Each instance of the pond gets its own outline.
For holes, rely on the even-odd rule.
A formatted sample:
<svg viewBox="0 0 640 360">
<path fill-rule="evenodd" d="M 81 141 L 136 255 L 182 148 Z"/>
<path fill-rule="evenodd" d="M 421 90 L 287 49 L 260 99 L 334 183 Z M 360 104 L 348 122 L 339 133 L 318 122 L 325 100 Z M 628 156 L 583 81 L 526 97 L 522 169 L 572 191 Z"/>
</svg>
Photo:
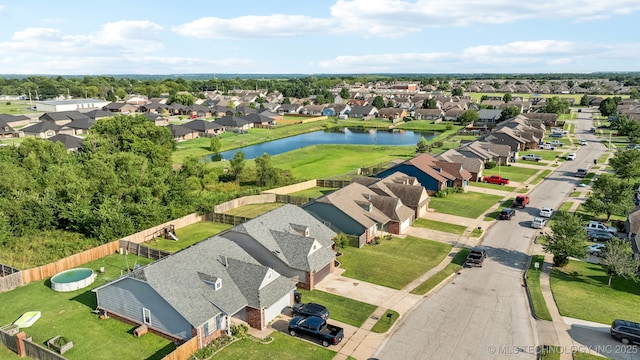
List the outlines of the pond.
<svg viewBox="0 0 640 360">
<path fill-rule="evenodd" d="M 332 131 L 319 131 L 302 134 L 273 141 L 231 150 L 215 154 L 209 155 L 209 159 L 213 161 L 228 160 L 232 159 L 237 151 L 241 151 L 245 154 L 245 159 L 252 159 L 267 153 L 272 156 L 308 146 L 323 144 L 346 144 L 369 145 L 412 146 L 416 145 L 422 136 L 427 140 L 433 139 L 439 133 L 427 132 L 418 132 L 402 130 L 343 128 Z"/>
</svg>

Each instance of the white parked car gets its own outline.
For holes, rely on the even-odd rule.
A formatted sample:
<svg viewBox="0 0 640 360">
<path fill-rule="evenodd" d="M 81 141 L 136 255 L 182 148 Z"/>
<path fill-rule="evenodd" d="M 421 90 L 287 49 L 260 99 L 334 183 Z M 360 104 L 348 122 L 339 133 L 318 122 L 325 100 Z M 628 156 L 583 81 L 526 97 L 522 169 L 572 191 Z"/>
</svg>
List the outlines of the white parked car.
<svg viewBox="0 0 640 360">
<path fill-rule="evenodd" d="M 569 153 L 566 157 L 566 160 L 575 160 L 576 158 L 576 153 L 574 152 Z"/>
<path fill-rule="evenodd" d="M 550 218 L 553 214 L 553 209 L 549 207 L 543 207 L 540 209 L 539 216 L 545 218 Z"/>
<path fill-rule="evenodd" d="M 531 222 L 531 227 L 537 229 L 542 229 L 546 226 L 547 220 L 543 218 L 539 217 L 535 217 Z"/>
<path fill-rule="evenodd" d="M 590 221 L 585 228 L 587 231 L 590 230 L 602 230 L 607 231 L 613 234 L 617 234 L 617 228 L 609 226 L 603 223 L 595 221 Z"/>
<path fill-rule="evenodd" d="M 579 143 L 581 146 L 585 146 L 588 145 L 587 141 L 583 139 L 582 140 L 581 139 Z"/>
</svg>

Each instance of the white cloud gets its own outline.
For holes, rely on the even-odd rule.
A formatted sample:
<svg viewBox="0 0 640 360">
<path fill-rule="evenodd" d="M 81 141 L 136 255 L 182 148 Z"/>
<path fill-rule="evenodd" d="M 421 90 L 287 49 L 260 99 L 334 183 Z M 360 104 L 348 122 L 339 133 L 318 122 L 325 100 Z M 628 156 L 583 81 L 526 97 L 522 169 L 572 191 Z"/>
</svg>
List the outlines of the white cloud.
<svg viewBox="0 0 640 360">
<path fill-rule="evenodd" d="M 429 64 L 444 63 L 456 58 L 452 54 L 448 53 L 407 53 L 385 54 L 351 55 L 338 56 L 330 60 L 325 60 L 318 62 L 318 67 L 328 72 L 334 73 L 345 72 L 413 72 L 417 68 L 424 68 L 429 66 Z"/>
<path fill-rule="evenodd" d="M 0 13 L 1 15 L 4 11 L 5 7 L 2 5 L 0 5 Z"/>
<path fill-rule="evenodd" d="M 329 19 L 315 18 L 299 15 L 288 15 L 277 14 L 266 16 L 245 16 L 228 19 L 224 19 L 213 17 L 207 17 L 192 21 L 173 28 L 176 33 L 187 36 L 191 36 L 199 38 L 261 38 L 297 36 L 311 34 L 321 32 L 325 32 L 327 28 L 332 26 L 333 21 Z"/>
</svg>

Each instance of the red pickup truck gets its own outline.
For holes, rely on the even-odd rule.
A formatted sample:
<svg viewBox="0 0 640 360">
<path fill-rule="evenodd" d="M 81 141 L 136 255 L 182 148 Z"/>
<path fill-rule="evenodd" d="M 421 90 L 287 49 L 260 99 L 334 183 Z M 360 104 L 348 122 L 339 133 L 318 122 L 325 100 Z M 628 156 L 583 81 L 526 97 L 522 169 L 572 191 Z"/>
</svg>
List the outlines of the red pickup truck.
<svg viewBox="0 0 640 360">
<path fill-rule="evenodd" d="M 509 179 L 505 178 L 500 177 L 502 176 L 497 175 L 494 175 L 490 176 L 484 176 L 483 178 L 483 182 L 488 183 L 503 185 L 509 184 Z"/>
</svg>

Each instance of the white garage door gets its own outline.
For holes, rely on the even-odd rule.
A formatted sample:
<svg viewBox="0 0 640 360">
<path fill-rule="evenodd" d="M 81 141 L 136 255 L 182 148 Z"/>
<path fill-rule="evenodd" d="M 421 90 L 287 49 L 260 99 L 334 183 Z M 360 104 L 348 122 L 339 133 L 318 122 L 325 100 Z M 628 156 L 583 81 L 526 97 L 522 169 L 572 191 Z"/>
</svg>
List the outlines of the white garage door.
<svg viewBox="0 0 640 360">
<path fill-rule="evenodd" d="M 402 222 L 400 226 L 400 233 L 404 233 L 405 230 L 410 226 L 413 221 L 413 217 L 410 218 Z"/>
<path fill-rule="evenodd" d="M 287 294 L 277 301 L 271 306 L 265 310 L 264 314 L 265 316 L 265 323 L 267 324 L 273 320 L 277 316 L 281 314 L 285 309 L 291 305 L 291 301 L 292 297 L 291 293 L 287 293 Z"/>
</svg>

